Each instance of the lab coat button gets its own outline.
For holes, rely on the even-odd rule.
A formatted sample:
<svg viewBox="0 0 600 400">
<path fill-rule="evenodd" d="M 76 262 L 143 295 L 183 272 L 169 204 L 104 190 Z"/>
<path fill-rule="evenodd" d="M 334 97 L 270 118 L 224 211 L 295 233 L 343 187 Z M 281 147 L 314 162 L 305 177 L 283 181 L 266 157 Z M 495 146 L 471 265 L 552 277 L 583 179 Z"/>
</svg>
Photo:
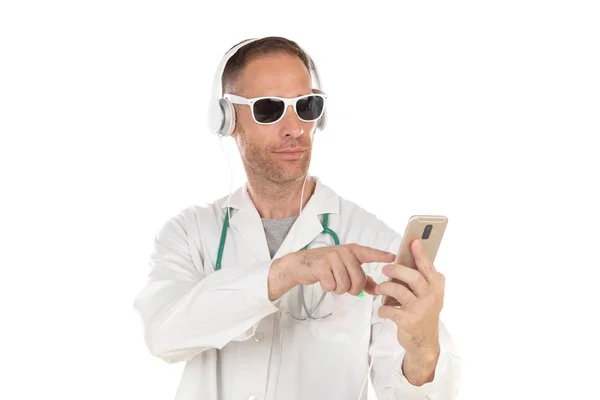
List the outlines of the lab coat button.
<svg viewBox="0 0 600 400">
<path fill-rule="evenodd" d="M 258 332 L 254 337 L 254 341 L 257 342 L 261 341 L 264 337 L 264 334 L 262 332 Z M 255 399 L 257 398 L 254 396 L 250 396 Z"/>
</svg>

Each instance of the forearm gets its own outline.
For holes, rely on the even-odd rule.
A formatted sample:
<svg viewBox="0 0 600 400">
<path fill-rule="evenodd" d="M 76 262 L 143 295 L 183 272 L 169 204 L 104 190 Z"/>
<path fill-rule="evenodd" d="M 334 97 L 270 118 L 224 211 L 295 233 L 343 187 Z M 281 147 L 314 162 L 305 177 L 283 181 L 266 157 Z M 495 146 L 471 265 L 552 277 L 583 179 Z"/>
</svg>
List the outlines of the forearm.
<svg viewBox="0 0 600 400">
<path fill-rule="evenodd" d="M 420 400 L 427 398 L 434 400 L 455 400 L 459 389 L 460 381 L 460 358 L 450 336 L 441 322 L 439 340 L 439 352 L 437 357 L 421 355 L 405 351 L 397 342 L 395 326 L 387 321 L 381 335 L 377 334 L 377 341 L 372 343 L 370 350 L 375 358 L 371 375 L 374 388 L 378 398 L 401 400 Z"/>
<path fill-rule="evenodd" d="M 439 357 L 440 351 L 439 344 L 437 347 L 421 354 L 413 353 L 407 353 L 405 354 L 402 366 L 402 373 L 411 384 L 415 386 L 421 386 L 426 383 L 433 381 L 435 374 L 435 370 Z"/>
</svg>

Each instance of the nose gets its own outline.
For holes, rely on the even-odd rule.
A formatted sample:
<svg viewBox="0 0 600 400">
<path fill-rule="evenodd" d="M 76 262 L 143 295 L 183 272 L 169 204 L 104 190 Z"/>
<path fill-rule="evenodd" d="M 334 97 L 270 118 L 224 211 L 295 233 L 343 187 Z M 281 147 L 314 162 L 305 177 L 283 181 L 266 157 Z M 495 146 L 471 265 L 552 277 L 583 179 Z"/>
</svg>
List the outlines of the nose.
<svg viewBox="0 0 600 400">
<path fill-rule="evenodd" d="M 295 111 L 293 106 L 289 105 L 284 116 L 280 122 L 281 126 L 281 132 L 283 136 L 292 136 L 296 138 L 303 134 L 304 132 L 302 124 Z"/>
</svg>

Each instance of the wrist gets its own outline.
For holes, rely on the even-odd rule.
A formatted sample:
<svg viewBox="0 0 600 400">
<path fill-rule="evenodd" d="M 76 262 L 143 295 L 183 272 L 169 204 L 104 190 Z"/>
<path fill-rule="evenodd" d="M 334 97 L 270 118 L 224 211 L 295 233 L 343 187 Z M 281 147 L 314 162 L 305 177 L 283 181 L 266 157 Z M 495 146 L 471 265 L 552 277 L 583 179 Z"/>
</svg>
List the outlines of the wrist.
<svg viewBox="0 0 600 400">
<path fill-rule="evenodd" d="M 291 253 L 273 261 L 269 273 L 268 283 L 269 301 L 276 301 L 295 286 L 295 279 L 293 274 L 293 270 L 290 266 L 290 259 Z"/>
<path fill-rule="evenodd" d="M 428 335 L 424 337 L 417 341 L 419 345 L 406 347 L 406 356 L 412 359 L 427 362 L 435 361 L 439 356 L 440 350 L 439 337 L 437 333 L 430 336 Z"/>
<path fill-rule="evenodd" d="M 439 346 L 435 346 L 435 347 L 413 351 L 405 353 L 404 359 L 402 365 L 402 373 L 411 384 L 415 386 L 421 386 L 426 383 L 433 381 L 435 374 L 435 370 L 439 359 L 440 351 Z"/>
<path fill-rule="evenodd" d="M 421 348 L 416 350 L 407 351 L 404 358 L 413 362 L 417 362 L 423 364 L 427 364 L 436 363 L 439 356 L 440 351 L 439 344 L 435 346 L 425 348 Z"/>
</svg>

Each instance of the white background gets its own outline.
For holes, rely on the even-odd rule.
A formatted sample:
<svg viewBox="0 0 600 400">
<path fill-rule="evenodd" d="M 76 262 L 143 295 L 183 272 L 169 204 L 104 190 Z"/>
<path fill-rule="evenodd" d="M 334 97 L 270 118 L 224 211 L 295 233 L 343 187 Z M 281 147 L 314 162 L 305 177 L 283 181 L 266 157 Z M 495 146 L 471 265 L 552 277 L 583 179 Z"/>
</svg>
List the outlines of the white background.
<svg viewBox="0 0 600 400">
<path fill-rule="evenodd" d="M 374 213 L 401 232 L 409 216 L 419 213 L 445 214 L 451 220 L 435 266 L 447 276 L 447 296 L 442 315 L 464 359 L 460 400 L 598 398 L 598 288 L 599 210 L 600 13 L 594 1 L 388 2 L 372 1 L 358 3 L 229 1 L 224 3 L 133 1 L 4 1 L 0 7 L 0 134 L 2 276 L 0 280 L 2 399 L 171 399 L 174 395 L 183 365 L 168 365 L 147 353 L 133 302 L 147 272 L 147 261 L 156 229 L 183 207 L 210 202 L 230 192 L 230 173 L 217 139 L 207 134 L 206 113 L 213 71 L 227 48 L 248 37 L 279 35 L 298 41 L 317 61 L 329 99 L 329 126 L 316 140 L 311 171 L 340 194 Z M 235 187 L 246 178 L 231 140 L 223 144 L 233 163 Z"/>
</svg>

